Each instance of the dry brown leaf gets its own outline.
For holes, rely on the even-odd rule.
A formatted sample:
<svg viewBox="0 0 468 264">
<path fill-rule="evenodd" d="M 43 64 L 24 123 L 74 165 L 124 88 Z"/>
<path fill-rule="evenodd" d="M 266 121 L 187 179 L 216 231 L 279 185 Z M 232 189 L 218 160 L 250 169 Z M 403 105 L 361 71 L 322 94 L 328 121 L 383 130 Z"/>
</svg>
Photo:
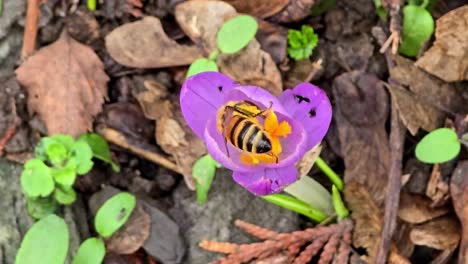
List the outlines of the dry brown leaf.
<svg viewBox="0 0 468 264">
<path fill-rule="evenodd" d="M 296 164 L 299 174 L 300 177 L 307 175 L 313 166 L 313 165 L 319 156 L 321 152 L 322 148 L 322 144 L 318 144 L 314 147 L 304 155 L 302 159 Z"/>
<path fill-rule="evenodd" d="M 243 13 L 249 14 L 256 17 L 265 18 L 269 17 L 276 14 L 289 4 L 290 0 L 258 0 L 254 1 L 250 0 L 223 0 L 233 6 L 238 12 Z"/>
<path fill-rule="evenodd" d="M 344 196 L 347 205 L 351 212 L 351 218 L 354 222 L 355 225 L 353 235 L 353 246 L 357 248 L 361 247 L 367 249 L 367 256 L 362 256 L 362 259 L 369 263 L 375 263 L 376 256 L 382 227 L 383 226 L 382 213 L 374 198 L 369 192 L 365 186 L 355 181 L 350 181 L 345 185 Z M 407 259 L 399 254 L 395 246 L 392 246 L 390 252 L 389 259 L 390 263 L 410 263 Z"/>
<path fill-rule="evenodd" d="M 112 58 L 122 65 L 139 68 L 156 68 L 176 66 L 187 65 L 191 64 L 196 59 L 202 57 L 202 53 L 197 47 L 193 46 L 181 45 L 167 36 L 162 27 L 160 20 L 158 18 L 149 16 L 135 22 L 125 24 L 115 29 L 106 36 L 105 41 L 107 50 Z"/>
<path fill-rule="evenodd" d="M 105 73 L 103 64 L 93 50 L 86 46 L 81 44 L 70 37 L 64 32 L 58 40 L 50 45 L 42 48 L 36 53 L 25 61 L 16 71 L 18 82 L 25 87 L 28 93 L 28 108 L 31 114 L 37 112 L 47 128 L 48 134 L 64 133 L 75 136 L 92 130 L 93 119 L 102 109 L 102 105 L 107 95 L 107 83 L 109 79 Z"/>
<path fill-rule="evenodd" d="M 453 174 L 451 180 L 450 187 L 450 191 L 455 211 L 462 225 L 462 239 L 459 251 L 459 256 L 458 263 L 468 263 L 468 176 L 468 161 L 465 160 L 458 163 L 458 165 Z"/>
<path fill-rule="evenodd" d="M 398 216 L 401 219 L 407 222 L 415 224 L 423 223 L 448 213 L 449 209 L 446 207 L 440 207 L 432 208 L 431 205 L 432 201 L 424 196 L 406 193 L 407 192 L 401 192 L 399 205 Z"/>
<path fill-rule="evenodd" d="M 260 44 L 262 49 L 269 53 L 275 62 L 276 63 L 281 63 L 286 58 L 287 44 L 287 38 L 288 32 L 287 28 L 281 26 L 277 24 L 270 23 L 266 21 L 262 20 L 258 20 L 259 28 L 257 33 L 256 38 Z"/>
<path fill-rule="evenodd" d="M 345 163 L 345 173 L 344 178 L 345 182 L 356 181 L 367 186 L 373 195 L 378 204 L 382 203 L 384 198 L 390 160 L 390 153 L 387 132 L 386 134 L 385 124 L 388 114 L 388 97 L 380 81 L 373 75 L 360 72 L 349 72 L 336 77 L 333 83 L 333 93 L 336 99 L 336 103 L 334 116 L 337 126 L 341 149 L 341 153 Z"/>
<path fill-rule="evenodd" d="M 195 187 L 192 175 L 192 168 L 195 161 L 199 159 L 202 155 L 206 153 L 206 148 L 203 142 L 197 136 L 192 133 L 190 128 L 186 124 L 183 117 L 176 99 L 170 97 L 166 87 L 159 83 L 152 81 L 145 81 L 145 91 L 136 92 L 135 96 L 144 110 L 145 116 L 156 121 L 156 126 L 155 135 L 157 144 L 168 154 L 174 158 L 184 177 L 185 181 L 189 188 L 194 189 Z"/>
<path fill-rule="evenodd" d="M 150 233 L 151 219 L 148 213 L 147 214 L 139 204 L 137 206 L 123 227 L 121 228 L 109 238 L 106 242 L 106 249 L 107 251 L 119 254 L 131 254 L 135 252 L 142 246 L 149 236 Z"/>
<path fill-rule="evenodd" d="M 315 0 L 290 0 L 290 3 L 286 7 L 286 8 L 279 13 L 272 17 L 271 16 L 271 21 L 284 23 L 295 22 L 299 21 L 305 18 L 310 15 L 310 11 L 313 5 L 319 1 Z"/>
<path fill-rule="evenodd" d="M 422 68 L 428 72 L 448 82 L 453 82 L 457 81 L 468 80 L 468 4 L 449 12 L 437 20 L 435 36 L 436 40 L 433 45 L 416 63 L 417 66 Z"/>
<path fill-rule="evenodd" d="M 446 112 L 452 113 L 467 112 L 467 106 L 462 95 L 463 88 L 446 83 L 437 78 L 430 75 L 416 67 L 412 61 L 399 56 L 395 56 L 396 66 L 390 70 L 390 75 L 393 80 L 410 89 L 407 90 L 401 87 L 393 86 L 389 88 L 393 99 L 397 105 L 400 116 L 404 123 L 414 136 L 420 128 L 429 131 L 441 126 L 442 127 Z"/>
<path fill-rule="evenodd" d="M 254 84 L 265 88 L 275 95 L 279 95 L 282 91 L 282 85 L 281 76 L 279 71 L 270 55 L 261 49 L 258 41 L 254 39 L 242 50 L 234 54 L 220 54 L 217 59 L 217 62 L 221 71 L 242 84 Z M 235 9 L 225 2 L 200 0 L 201 1 L 188 1 L 177 5 L 175 12 L 176 19 L 183 30 L 190 38 L 208 54 L 217 49 L 216 35 L 219 29 L 225 21 L 237 15 Z"/>
<path fill-rule="evenodd" d="M 423 224 L 415 226 L 410 233 L 410 237 L 412 242 L 417 245 L 422 245 L 441 250 L 451 249 L 452 250 L 456 248 L 460 240 L 460 225 L 454 217 L 450 216 L 444 216 Z"/>
</svg>

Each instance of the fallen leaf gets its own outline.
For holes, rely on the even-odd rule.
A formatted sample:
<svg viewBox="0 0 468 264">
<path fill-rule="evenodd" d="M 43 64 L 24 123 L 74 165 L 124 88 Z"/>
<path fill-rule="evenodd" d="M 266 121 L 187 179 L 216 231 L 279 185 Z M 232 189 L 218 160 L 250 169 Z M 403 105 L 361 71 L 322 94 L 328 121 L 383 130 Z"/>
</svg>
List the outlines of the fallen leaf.
<svg viewBox="0 0 468 264">
<path fill-rule="evenodd" d="M 435 40 L 434 45 L 419 58 L 416 64 L 419 67 L 447 82 L 452 82 L 468 80 L 468 6 L 466 5 L 449 12 L 437 20 L 436 25 Z"/>
<path fill-rule="evenodd" d="M 322 145 L 321 144 L 317 144 L 317 145 L 307 152 L 299 162 L 297 162 L 296 167 L 298 170 L 300 178 L 301 177 L 307 175 L 310 171 L 320 154 L 322 149 Z"/>
<path fill-rule="evenodd" d="M 279 95 L 282 91 L 282 82 L 280 73 L 275 63 L 270 55 L 261 49 L 257 40 L 253 39 L 249 43 L 244 49 L 234 54 L 220 54 L 216 60 L 221 71 L 242 84 L 251 84 L 260 86 L 265 88 L 275 95 Z M 188 1 L 180 4 L 176 7 L 175 14 L 176 19 L 183 30 L 198 46 L 202 47 L 205 53 L 209 54 L 217 49 L 216 34 L 225 21 L 237 15 L 235 9 L 227 3 L 219 1 L 212 1 L 200 0 L 198 1 Z"/>
<path fill-rule="evenodd" d="M 289 4 L 282 11 L 270 18 L 271 21 L 283 23 L 287 23 L 300 21 L 310 15 L 310 11 L 313 5 L 319 1 L 315 0 L 290 0 Z"/>
<path fill-rule="evenodd" d="M 286 73 L 284 84 L 285 88 L 292 88 L 302 82 L 306 82 L 310 81 L 311 74 L 315 74 L 322 69 L 321 66 L 321 61 L 316 62 L 312 62 L 312 61 L 308 59 L 291 62 L 291 67 Z"/>
<path fill-rule="evenodd" d="M 98 40 L 100 36 L 100 27 L 98 22 L 92 13 L 84 10 L 79 9 L 68 17 L 67 15 L 65 22 L 67 31 L 69 35 L 81 43 L 90 44 Z"/>
<path fill-rule="evenodd" d="M 103 64 L 93 50 L 86 46 L 81 44 L 70 37 L 64 32 L 58 40 L 50 45 L 42 48 L 36 53 L 25 61 L 16 71 L 18 82 L 25 87 L 28 92 L 28 108 L 30 113 L 37 112 L 47 128 L 48 134 L 64 133 L 75 136 L 92 130 L 93 119 L 102 109 L 102 105 L 107 95 L 107 83 L 109 79 L 105 73 Z"/>
<path fill-rule="evenodd" d="M 106 48 L 111 57 L 120 64 L 131 67 L 142 68 L 158 68 L 175 66 L 188 65 L 198 58 L 202 57 L 202 53 L 197 47 L 193 46 L 181 45 L 167 36 L 162 27 L 160 20 L 155 17 L 147 16 L 141 20 L 134 22 L 125 24 L 115 29 L 105 37 Z"/>
<path fill-rule="evenodd" d="M 375 263 L 376 256 L 383 224 L 382 213 L 373 196 L 364 185 L 352 180 L 345 185 L 344 196 L 347 205 L 351 212 L 350 216 L 354 223 L 355 224 L 352 238 L 353 240 L 353 246 L 357 248 L 361 247 L 367 249 L 367 255 L 360 257 L 368 263 Z M 410 263 L 407 259 L 399 254 L 395 246 L 393 244 L 390 250 L 389 263 Z"/>
<path fill-rule="evenodd" d="M 171 97 L 167 92 L 167 88 L 163 85 L 152 81 L 148 81 L 144 83 L 146 89 L 135 94 L 135 96 L 144 110 L 147 117 L 156 121 L 155 137 L 158 145 L 168 154 L 174 158 L 184 177 L 184 179 L 189 188 L 193 190 L 195 189 L 192 173 L 192 168 L 195 161 L 199 159 L 202 155 L 206 154 L 206 148 L 202 140 L 197 137 L 186 124 L 183 117 L 176 99 Z"/>
<path fill-rule="evenodd" d="M 137 204 L 137 206 L 123 227 L 122 227 L 108 239 L 106 241 L 106 251 L 113 252 L 119 254 L 131 254 L 137 251 L 145 242 L 148 239 L 150 231 L 151 221 L 149 214 L 145 212 L 141 206 Z"/>
<path fill-rule="evenodd" d="M 388 174 L 390 159 L 390 154 L 388 138 L 386 131 L 385 125 L 388 114 L 388 97 L 380 81 L 374 75 L 360 72 L 349 72 L 336 77 L 333 83 L 333 93 L 336 101 L 334 117 L 337 127 L 340 144 L 341 148 L 340 152 L 344 160 L 345 166 L 345 173 L 344 178 L 345 182 L 356 181 L 366 186 L 373 195 L 378 204 L 382 204 L 385 194 L 385 190 Z"/>
<path fill-rule="evenodd" d="M 444 215 L 450 211 L 447 207 L 442 207 L 432 208 L 431 205 L 432 201 L 424 196 L 411 194 L 405 192 L 401 192 L 400 197 L 399 208 L 398 213 L 398 217 L 403 220 L 410 223 L 415 224 L 423 223 L 438 217 Z"/>
<path fill-rule="evenodd" d="M 448 179 L 452 171 L 453 167 L 446 164 L 448 163 L 444 163 L 440 164 L 434 164 L 432 172 L 426 187 L 426 196 L 432 200 L 432 206 L 434 207 L 443 205 L 450 199 Z"/>
<path fill-rule="evenodd" d="M 456 248 L 460 240 L 460 228 L 459 224 L 456 219 L 450 216 L 444 216 L 423 224 L 415 226 L 410 233 L 410 237 L 412 242 L 417 245 L 421 245 L 441 250 L 451 249 L 452 250 Z"/>
<path fill-rule="evenodd" d="M 468 111 L 467 106 L 462 95 L 464 88 L 449 84 L 444 82 L 437 78 L 430 75 L 416 67 L 412 61 L 396 55 L 394 58 L 396 66 L 390 69 L 390 73 L 391 79 L 408 88 L 407 90 L 394 86 L 390 87 L 390 91 L 395 102 L 397 104 L 400 115 L 403 121 L 413 135 L 421 128 L 429 131 L 442 126 L 446 113 L 460 113 Z M 413 108 L 408 106 L 413 104 Z M 427 112 L 425 116 L 423 112 Z"/>
<path fill-rule="evenodd" d="M 450 187 L 450 192 L 452 199 L 453 205 L 456 213 L 462 225 L 462 237 L 459 252 L 459 256 L 458 263 L 468 263 L 468 176 L 468 160 L 459 162 L 451 178 Z"/>
<path fill-rule="evenodd" d="M 262 49 L 270 54 L 273 59 L 276 63 L 280 63 L 286 59 L 287 41 L 287 36 L 288 32 L 287 28 L 262 20 L 258 20 L 259 28 L 257 33 L 256 38 L 260 44 Z"/>
<path fill-rule="evenodd" d="M 263 18 L 267 18 L 278 13 L 285 7 L 289 4 L 290 0 L 259 0 L 255 1 L 247 0 L 223 0 L 233 6 L 237 11 L 241 13 L 245 13 L 253 16 Z"/>
</svg>

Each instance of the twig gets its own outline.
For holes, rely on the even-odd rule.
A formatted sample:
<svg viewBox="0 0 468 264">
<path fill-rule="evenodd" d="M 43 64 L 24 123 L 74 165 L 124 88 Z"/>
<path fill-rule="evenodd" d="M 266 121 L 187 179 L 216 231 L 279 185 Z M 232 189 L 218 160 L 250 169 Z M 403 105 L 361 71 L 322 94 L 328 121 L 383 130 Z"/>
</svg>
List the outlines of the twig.
<svg viewBox="0 0 468 264">
<path fill-rule="evenodd" d="M 130 143 L 124 135 L 117 131 L 113 129 L 109 128 L 103 128 L 97 132 L 102 135 L 106 140 L 119 146 L 123 148 L 127 149 L 140 156 L 155 163 L 160 165 L 177 173 L 182 174 L 181 169 L 174 163 L 162 155 L 156 153 L 151 150 L 146 150 L 152 148 L 149 146 L 143 148 Z"/>
<path fill-rule="evenodd" d="M 43 0 L 28 0 L 27 5 L 27 12 L 26 16 L 24 33 L 23 38 L 23 44 L 21 52 L 21 59 L 25 59 L 28 56 L 34 52 L 35 48 L 38 29 L 38 25 L 40 13 L 39 6 Z"/>
<path fill-rule="evenodd" d="M 400 40 L 401 32 L 401 28 L 402 18 L 400 13 L 401 1 L 398 0 L 384 1 L 385 2 L 390 2 L 385 4 L 389 10 L 390 18 L 391 16 L 389 29 L 390 31 L 390 35 L 387 40 L 383 43 L 381 45 L 380 53 L 385 53 L 391 44 L 392 50 L 391 48 L 392 55 L 397 53 Z"/>
<path fill-rule="evenodd" d="M 2 156 L 4 147 L 9 140 L 15 135 L 16 131 L 16 129 L 21 122 L 21 119 L 17 116 L 16 115 L 13 122 L 14 123 L 10 125 L 3 136 L 0 140 L 0 156 Z"/>
<path fill-rule="evenodd" d="M 391 112 L 391 130 L 390 135 L 391 165 L 386 190 L 384 214 L 384 221 L 376 259 L 376 264 L 382 264 L 386 263 L 387 256 L 390 249 L 391 240 L 397 224 L 397 213 L 401 188 L 402 166 L 402 162 L 404 138 L 405 128 L 400 119 L 398 111 L 393 104 Z"/>
</svg>

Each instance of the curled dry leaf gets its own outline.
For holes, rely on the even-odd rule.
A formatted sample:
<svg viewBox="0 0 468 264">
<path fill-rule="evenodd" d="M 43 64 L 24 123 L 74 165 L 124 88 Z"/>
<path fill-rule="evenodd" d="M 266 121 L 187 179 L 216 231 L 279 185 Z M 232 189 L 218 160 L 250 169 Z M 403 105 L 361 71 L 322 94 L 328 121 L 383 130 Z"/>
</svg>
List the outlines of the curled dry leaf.
<svg viewBox="0 0 468 264">
<path fill-rule="evenodd" d="M 468 111 L 467 106 L 462 96 L 463 88 L 446 83 L 430 75 L 416 67 L 412 61 L 399 56 L 395 56 L 395 60 L 396 66 L 390 70 L 391 79 L 408 88 L 406 89 L 392 85 L 389 89 L 396 104 L 402 121 L 412 134 L 415 135 L 419 128 L 430 131 L 443 125 L 446 112 L 457 113 Z"/>
<path fill-rule="evenodd" d="M 374 198 L 365 186 L 355 181 L 350 181 L 345 185 L 344 196 L 346 202 L 351 212 L 351 218 L 354 222 L 355 226 L 352 238 L 353 240 L 353 246 L 357 248 L 361 247 L 367 249 L 367 256 L 361 256 L 368 263 L 375 263 L 376 256 L 383 224 L 382 213 Z M 399 254 L 395 246 L 392 244 L 390 252 L 389 263 L 410 263 L 407 259 Z"/>
<path fill-rule="evenodd" d="M 105 73 L 103 64 L 91 48 L 81 44 L 70 37 L 64 32 L 58 40 L 50 45 L 42 48 L 36 53 L 25 61 L 16 71 L 18 82 L 25 87 L 28 92 L 28 107 L 31 114 L 37 112 L 47 128 L 48 134 L 62 133 L 76 136 L 92 129 L 93 118 L 102 110 L 102 105 L 107 95 L 107 83 L 109 79 Z"/>
<path fill-rule="evenodd" d="M 468 161 L 459 162 L 459 163 L 452 176 L 450 186 L 450 191 L 455 211 L 462 225 L 462 239 L 459 251 L 459 256 L 458 263 L 468 263 L 468 176 Z"/>
<path fill-rule="evenodd" d="M 207 152 L 204 143 L 198 137 L 193 134 L 184 121 L 178 104 L 178 100 L 170 97 L 166 87 L 159 83 L 152 81 L 145 81 L 145 87 L 147 90 L 136 93 L 135 96 L 144 110 L 145 115 L 151 119 L 156 120 L 156 129 L 155 133 L 156 141 L 161 148 L 168 154 L 173 156 L 184 177 L 185 181 L 189 188 L 194 189 L 195 187 L 191 171 L 192 171 L 193 163 L 204 154 Z"/>
<path fill-rule="evenodd" d="M 333 83 L 333 93 L 336 99 L 335 113 L 334 116 L 336 122 L 341 149 L 340 153 L 342 154 L 345 164 L 345 173 L 344 178 L 345 182 L 353 181 L 357 181 L 367 186 L 377 202 L 381 204 L 384 198 L 390 159 L 390 154 L 388 138 L 385 128 L 385 124 L 388 113 L 388 100 L 387 95 L 380 81 L 373 75 L 360 72 L 349 72 L 336 77 Z"/>
<path fill-rule="evenodd" d="M 417 66 L 422 68 L 428 72 L 448 82 L 453 82 L 457 81 L 468 80 L 468 5 L 465 5 L 446 14 L 437 20 L 435 36 L 436 40 L 433 45 L 416 63 Z"/>
<path fill-rule="evenodd" d="M 310 11 L 313 5 L 319 1 L 315 0 L 290 0 L 290 3 L 286 7 L 286 8 L 271 18 L 272 21 L 276 22 L 285 23 L 296 22 L 301 20 L 305 18 L 310 15 Z"/>
<path fill-rule="evenodd" d="M 410 233 L 410 237 L 412 242 L 417 245 L 422 245 L 440 250 L 445 250 L 447 249 L 454 250 L 457 246 L 460 240 L 460 228 L 459 224 L 455 218 L 451 216 L 444 216 L 423 224 L 415 226 Z"/>
<path fill-rule="evenodd" d="M 112 58 L 122 65 L 139 68 L 155 68 L 188 65 L 198 58 L 202 56 L 201 50 L 194 46 L 181 45 L 168 37 L 164 31 L 158 18 L 149 16 L 135 22 L 125 24 L 115 29 L 106 36 L 105 41 L 107 50 Z"/>
<path fill-rule="evenodd" d="M 251 84 L 260 86 L 265 88 L 275 95 L 279 95 L 282 91 L 282 83 L 280 73 L 275 63 L 270 55 L 261 49 L 260 45 L 257 40 L 253 39 L 249 43 L 244 49 L 234 54 L 220 54 L 216 60 L 221 71 L 242 84 Z M 206 54 L 209 54 L 217 49 L 217 43 L 216 36 L 219 29 L 225 21 L 237 15 L 235 9 L 227 3 L 219 1 L 211 1 L 201 0 L 199 1 L 188 1 L 180 4 L 176 7 L 175 14 L 176 19 L 183 30 L 197 45 L 203 48 Z"/>
<path fill-rule="evenodd" d="M 141 206 L 137 204 L 137 206 L 130 217 L 127 221 L 122 228 L 121 228 L 106 241 L 106 247 L 107 251 L 112 252 L 119 254 L 131 254 L 137 251 L 142 246 L 149 236 L 150 231 L 151 221 L 149 214 L 145 212 Z"/>
<path fill-rule="evenodd" d="M 407 192 L 401 192 L 399 205 L 398 216 L 401 219 L 407 222 L 415 224 L 426 222 L 440 216 L 444 215 L 450 211 L 447 207 L 440 207 L 432 208 L 431 205 L 432 201 L 424 196 L 406 193 Z"/>
<path fill-rule="evenodd" d="M 253 16 L 263 18 L 267 18 L 278 13 L 285 7 L 289 4 L 290 0 L 259 0 L 255 1 L 247 0 L 223 0 L 233 6 L 238 12 L 243 13 L 249 14 Z"/>
<path fill-rule="evenodd" d="M 259 28 L 257 33 L 256 38 L 260 44 L 262 49 L 269 53 L 275 62 L 276 63 L 280 63 L 286 58 L 287 42 L 287 38 L 288 32 L 287 28 L 280 26 L 276 24 L 270 23 L 263 20 L 258 20 Z"/>
<path fill-rule="evenodd" d="M 313 166 L 313 165 L 319 156 L 321 152 L 322 148 L 322 144 L 318 144 L 305 154 L 301 160 L 296 164 L 297 169 L 298 167 L 299 176 L 301 177 L 307 175 Z"/>
</svg>

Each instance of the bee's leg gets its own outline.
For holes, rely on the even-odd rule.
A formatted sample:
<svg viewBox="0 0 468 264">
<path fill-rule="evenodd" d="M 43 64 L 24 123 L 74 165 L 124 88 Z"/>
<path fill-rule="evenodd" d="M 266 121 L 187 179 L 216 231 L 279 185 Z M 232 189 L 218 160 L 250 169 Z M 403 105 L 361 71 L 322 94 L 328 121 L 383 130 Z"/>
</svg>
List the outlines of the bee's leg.
<svg viewBox="0 0 468 264">
<path fill-rule="evenodd" d="M 269 112 L 273 111 L 272 110 L 272 107 L 273 103 L 274 102 L 270 101 L 270 106 L 266 109 L 258 113 L 256 116 L 260 116 L 264 118 L 266 118 L 268 116 Z"/>
</svg>

